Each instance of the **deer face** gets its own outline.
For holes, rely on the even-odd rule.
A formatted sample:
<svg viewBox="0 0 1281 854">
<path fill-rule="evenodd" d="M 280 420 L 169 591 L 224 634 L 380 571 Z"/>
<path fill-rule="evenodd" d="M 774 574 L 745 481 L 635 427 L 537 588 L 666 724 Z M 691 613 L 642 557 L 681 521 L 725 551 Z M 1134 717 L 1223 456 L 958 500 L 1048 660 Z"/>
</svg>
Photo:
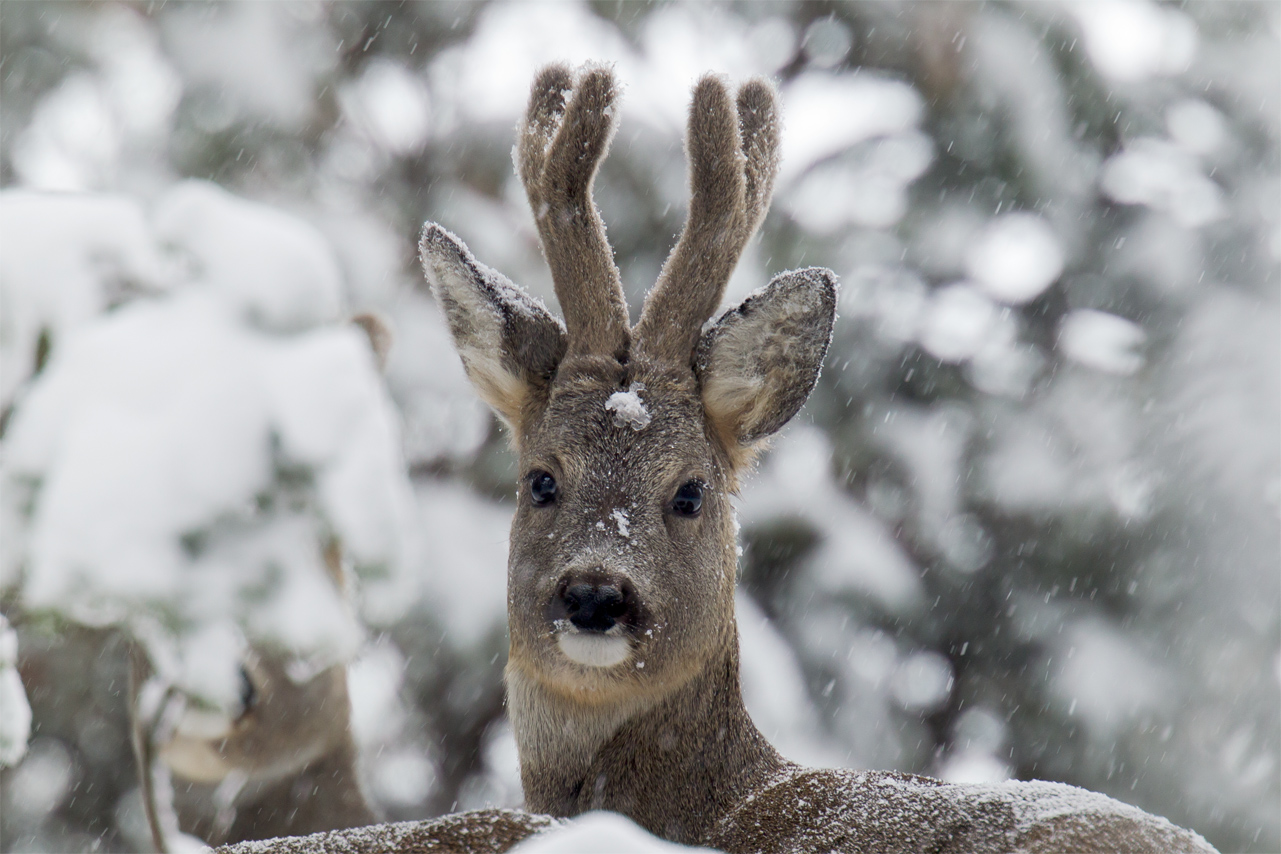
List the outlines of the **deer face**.
<svg viewBox="0 0 1281 854">
<path fill-rule="evenodd" d="M 509 578 L 511 609 L 512 660 L 550 682 L 588 696 L 609 696 L 611 685 L 631 692 L 638 684 L 659 685 L 678 677 L 722 645 L 732 612 L 735 552 L 726 461 L 709 441 L 694 379 L 661 369 L 615 363 L 565 371 L 553 388 L 546 407 L 521 444 L 521 481 L 518 507 L 512 530 Z"/>
<path fill-rule="evenodd" d="M 476 262 L 458 239 L 432 223 L 425 228 L 419 249 L 426 274 L 471 381 L 509 427 L 520 457 L 519 502 L 512 529 L 509 574 L 510 665 L 555 692 L 581 703 L 605 704 L 623 697 L 660 696 L 699 671 L 713 654 L 736 641 L 733 607 L 736 555 L 735 525 L 728 497 L 758 444 L 794 416 L 816 381 L 835 315 L 835 278 L 819 268 L 781 274 L 767 287 L 709 325 L 742 248 L 765 214 L 776 167 L 777 134 L 773 90 L 763 81 L 748 82 L 733 100 L 721 80 L 706 76 L 695 89 L 688 142 L 693 190 L 688 223 L 633 329 L 590 188 L 613 129 L 614 83 L 607 69 L 588 69 L 577 82 L 564 67 L 552 66 L 536 79 L 516 155 L 565 317 L 565 325 L 506 278 Z"/>
<path fill-rule="evenodd" d="M 348 736 L 348 699 L 345 667 L 333 666 L 300 685 L 287 675 L 287 658 L 269 651 L 251 651 L 242 665 L 242 708 L 236 720 L 227 720 L 216 714 L 187 712 L 179 722 L 177 733 L 162 749 L 159 757 L 186 782 L 219 783 L 234 771 L 257 783 L 272 782 L 291 775 L 343 743 Z"/>
</svg>

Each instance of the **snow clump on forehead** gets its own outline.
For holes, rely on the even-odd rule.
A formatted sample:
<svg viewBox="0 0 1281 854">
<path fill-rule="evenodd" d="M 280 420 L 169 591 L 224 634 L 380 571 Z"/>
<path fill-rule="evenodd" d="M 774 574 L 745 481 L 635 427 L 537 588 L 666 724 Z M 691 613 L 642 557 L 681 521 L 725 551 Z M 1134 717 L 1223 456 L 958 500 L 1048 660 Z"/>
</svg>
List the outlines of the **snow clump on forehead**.
<svg viewBox="0 0 1281 854">
<path fill-rule="evenodd" d="M 652 418 L 649 412 L 638 393 L 646 388 L 642 382 L 632 382 L 627 392 L 616 392 L 609 397 L 604 406 L 605 410 L 614 412 L 614 424 L 619 427 L 629 427 L 636 431 L 642 430 L 650 424 Z"/>
</svg>

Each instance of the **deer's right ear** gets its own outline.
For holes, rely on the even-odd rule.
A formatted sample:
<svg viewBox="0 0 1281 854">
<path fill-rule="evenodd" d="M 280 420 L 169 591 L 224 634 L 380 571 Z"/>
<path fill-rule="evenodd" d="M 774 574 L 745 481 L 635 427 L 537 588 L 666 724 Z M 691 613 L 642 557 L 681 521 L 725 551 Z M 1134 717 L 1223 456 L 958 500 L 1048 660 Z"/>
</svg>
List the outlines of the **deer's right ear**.
<svg viewBox="0 0 1281 854">
<path fill-rule="evenodd" d="M 837 281 L 833 272 L 819 267 L 778 274 L 767 286 L 707 326 L 695 351 L 694 361 L 700 384 L 705 413 L 710 426 L 729 452 L 736 469 L 751 459 L 755 446 L 785 425 L 806 401 L 815 384 L 831 338 L 835 318 Z"/>
<path fill-rule="evenodd" d="M 530 403 L 545 393 L 566 350 L 566 328 L 539 302 L 497 272 L 477 262 L 459 239 L 434 222 L 425 224 L 419 246 L 421 263 L 435 299 L 445 314 L 455 345 L 468 375 L 479 394 L 512 429 L 514 437 L 519 437 L 524 416 L 530 411 Z"/>
</svg>

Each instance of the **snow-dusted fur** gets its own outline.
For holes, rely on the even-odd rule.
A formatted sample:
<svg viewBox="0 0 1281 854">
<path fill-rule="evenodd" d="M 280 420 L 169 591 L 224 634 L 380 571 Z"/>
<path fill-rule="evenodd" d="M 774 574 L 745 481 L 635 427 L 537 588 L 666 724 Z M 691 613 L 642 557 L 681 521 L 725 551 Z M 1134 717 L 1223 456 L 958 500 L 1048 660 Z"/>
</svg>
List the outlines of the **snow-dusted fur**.
<svg viewBox="0 0 1281 854">
<path fill-rule="evenodd" d="M 1069 852 L 1073 854 L 1211 852 L 1202 838 L 1109 798 L 1059 784 L 954 785 L 908 774 L 807 769 L 783 759 L 754 726 L 743 705 L 734 606 L 736 528 L 729 499 L 754 447 L 788 422 L 813 390 L 836 314 L 835 276 L 818 268 L 783 274 L 741 305 L 708 325 L 742 248 L 764 215 L 777 164 L 777 123 L 774 90 L 762 80 L 745 83 L 735 99 L 719 77 L 705 76 L 695 87 L 688 136 L 692 200 L 688 224 L 633 330 L 590 190 L 613 130 L 615 85 L 608 69 L 590 67 L 577 78 L 566 68 L 553 65 L 535 81 L 516 154 L 566 317 L 567 332 L 541 307 L 473 262 L 458 240 L 432 223 L 424 231 L 423 261 L 469 372 L 486 399 L 497 396 L 520 456 L 521 494 L 510 537 L 508 706 L 520 754 L 527 813 L 468 813 L 415 825 L 413 851 L 495 851 L 517 836 L 551 829 L 545 814 L 563 819 L 599 809 L 619 812 L 662 839 L 735 852 Z M 626 637 L 630 653 L 609 667 L 574 660 L 557 641 L 566 627 L 567 590 L 575 585 L 616 594 L 618 615 L 607 629 Z M 402 831 L 355 831 L 276 846 L 275 851 L 383 852 L 404 844 Z M 647 425 L 615 421 L 614 395 L 642 388 Z M 690 484 L 701 484 L 701 507 L 679 501 Z M 550 474 L 555 495 L 532 488 Z M 489 831 L 497 820 L 506 828 L 501 839 Z"/>
</svg>

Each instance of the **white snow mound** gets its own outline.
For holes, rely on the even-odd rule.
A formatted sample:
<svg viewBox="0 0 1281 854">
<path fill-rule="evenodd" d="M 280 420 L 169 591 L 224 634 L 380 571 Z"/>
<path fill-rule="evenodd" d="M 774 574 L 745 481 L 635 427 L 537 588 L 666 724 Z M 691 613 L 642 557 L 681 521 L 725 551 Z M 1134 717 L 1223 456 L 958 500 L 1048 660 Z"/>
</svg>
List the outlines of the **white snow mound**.
<svg viewBox="0 0 1281 854">
<path fill-rule="evenodd" d="M 244 324 L 236 311 L 204 288 L 129 305 L 95 322 L 61 348 L 16 411 L 5 444 L 5 487 L 31 496 L 24 600 L 30 609 L 52 610 L 89 625 L 124 624 L 139 632 L 162 676 L 209 702 L 230 708 L 239 693 L 235 662 L 242 649 L 241 638 L 278 645 L 319 668 L 351 657 L 364 633 L 329 573 L 322 550 L 328 536 L 337 536 L 357 572 L 388 579 L 401 564 L 412 500 L 401 459 L 396 417 L 361 331 L 351 326 L 321 328 L 294 336 L 271 335 Z"/>
<path fill-rule="evenodd" d="M 512 849 L 512 854 L 570 854 L 574 852 L 599 851 L 631 852 L 635 854 L 672 854 L 676 852 L 707 852 L 711 849 L 689 847 L 666 841 L 654 836 L 620 814 L 602 811 L 592 811 L 575 818 L 558 827 L 535 835 Z"/>
<path fill-rule="evenodd" d="M 627 392 L 616 392 L 609 397 L 604 406 L 605 410 L 614 412 L 614 422 L 617 427 L 630 427 L 637 432 L 648 426 L 652 419 L 650 414 L 640 397 L 638 392 L 644 390 L 644 384 L 639 382 L 632 382 Z"/>
</svg>

